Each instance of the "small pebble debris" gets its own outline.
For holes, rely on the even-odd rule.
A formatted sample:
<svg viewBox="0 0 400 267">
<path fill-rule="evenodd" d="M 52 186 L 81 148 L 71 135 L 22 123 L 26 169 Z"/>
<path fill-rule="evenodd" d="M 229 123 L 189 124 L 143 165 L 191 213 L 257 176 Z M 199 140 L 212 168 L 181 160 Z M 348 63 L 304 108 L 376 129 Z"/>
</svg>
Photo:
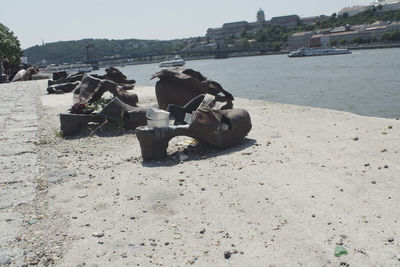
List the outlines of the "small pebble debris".
<svg viewBox="0 0 400 267">
<path fill-rule="evenodd" d="M 225 251 L 224 253 L 224 257 L 225 259 L 229 259 L 231 256 L 231 252 L 229 251 Z"/>
</svg>

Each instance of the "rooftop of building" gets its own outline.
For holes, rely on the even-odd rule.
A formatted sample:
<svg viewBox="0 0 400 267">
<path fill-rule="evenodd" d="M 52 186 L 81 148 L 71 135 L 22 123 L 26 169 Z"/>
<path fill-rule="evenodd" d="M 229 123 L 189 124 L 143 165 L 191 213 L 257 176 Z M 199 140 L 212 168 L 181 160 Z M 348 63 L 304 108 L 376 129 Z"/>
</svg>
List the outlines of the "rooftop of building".
<svg viewBox="0 0 400 267">
<path fill-rule="evenodd" d="M 302 20 L 315 19 L 319 16 L 310 16 L 308 17 L 301 17 L 300 19 Z"/>
<path fill-rule="evenodd" d="M 386 29 L 388 27 L 384 26 L 373 26 L 375 27 L 371 27 L 365 28 L 366 31 L 370 31 L 382 29 Z"/>
<path fill-rule="evenodd" d="M 351 13 L 353 14 L 360 13 L 368 9 L 368 7 L 366 6 L 354 6 L 352 7 L 346 7 L 342 9 L 338 12 L 341 16 L 342 15 L 345 13 Z"/>
<path fill-rule="evenodd" d="M 297 32 L 291 35 L 294 36 L 301 36 L 313 33 L 312 31 L 307 31 L 303 32 Z"/>
<path fill-rule="evenodd" d="M 245 25 L 249 24 L 248 23 L 247 21 L 236 21 L 238 22 L 233 22 L 225 23 L 223 24 L 223 28 L 231 27 L 235 27 Z"/>
<path fill-rule="evenodd" d="M 301 18 L 297 15 L 293 14 L 292 15 L 288 15 L 282 16 L 274 17 L 270 20 L 282 19 L 295 18 Z"/>
</svg>

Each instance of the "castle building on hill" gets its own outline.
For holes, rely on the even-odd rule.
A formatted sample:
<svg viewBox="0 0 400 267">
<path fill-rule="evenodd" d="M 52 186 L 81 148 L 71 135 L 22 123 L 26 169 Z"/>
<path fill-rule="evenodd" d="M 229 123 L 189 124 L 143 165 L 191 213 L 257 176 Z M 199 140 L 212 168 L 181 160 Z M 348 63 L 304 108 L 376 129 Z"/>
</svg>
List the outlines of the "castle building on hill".
<svg viewBox="0 0 400 267">
<path fill-rule="evenodd" d="M 255 22 L 240 21 L 236 22 L 225 23 L 222 27 L 216 28 L 209 28 L 207 31 L 206 37 L 216 40 L 224 39 L 224 38 L 232 36 L 239 38 L 243 32 L 256 32 L 269 25 L 276 25 L 290 27 L 294 27 L 300 25 L 300 17 L 296 15 L 282 16 L 278 17 L 274 17 L 269 21 L 265 21 L 265 15 L 264 11 L 260 8 L 257 13 Z"/>
</svg>

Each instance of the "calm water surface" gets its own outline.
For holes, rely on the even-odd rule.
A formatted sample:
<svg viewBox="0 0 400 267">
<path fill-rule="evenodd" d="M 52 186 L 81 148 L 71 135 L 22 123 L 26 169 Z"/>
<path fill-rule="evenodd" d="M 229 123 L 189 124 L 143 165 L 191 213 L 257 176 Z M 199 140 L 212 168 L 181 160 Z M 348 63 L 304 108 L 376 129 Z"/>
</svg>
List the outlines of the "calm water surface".
<svg viewBox="0 0 400 267">
<path fill-rule="evenodd" d="M 388 49 L 354 51 L 349 55 L 343 55 L 297 58 L 289 58 L 285 55 L 262 56 L 237 58 L 200 60 L 188 61 L 185 66 L 199 71 L 207 77 L 218 82 L 235 96 L 256 99 L 300 105 L 325 108 L 351 112 L 362 115 L 380 117 L 396 118 L 400 117 L 400 48 Z M 135 78 L 138 85 L 155 85 L 156 80 L 152 81 L 148 78 L 159 69 L 157 64 L 147 64 L 145 65 L 133 65 L 120 68 L 123 73 L 129 78 Z M 105 73 L 101 69 L 99 73 Z"/>
</svg>

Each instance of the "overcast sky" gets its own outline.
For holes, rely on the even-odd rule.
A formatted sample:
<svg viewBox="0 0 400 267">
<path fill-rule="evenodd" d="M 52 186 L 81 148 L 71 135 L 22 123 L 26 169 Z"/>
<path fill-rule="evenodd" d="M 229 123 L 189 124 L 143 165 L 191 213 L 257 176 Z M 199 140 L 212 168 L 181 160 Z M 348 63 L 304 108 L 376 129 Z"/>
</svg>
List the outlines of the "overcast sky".
<svg viewBox="0 0 400 267">
<path fill-rule="evenodd" d="M 42 38 L 46 43 L 59 41 L 76 40 L 88 38 L 126 39 L 130 38 L 166 40 L 199 36 L 204 36 L 208 27 L 220 27 L 224 22 L 245 21 L 252 22 L 256 20 L 256 14 L 259 8 L 263 9 L 268 21 L 271 17 L 296 14 L 301 17 L 321 15 L 330 15 L 345 7 L 371 4 L 372 0 L 249 0 L 108 0 L 22 0 L 16 1 L 0 0 L 0 22 L 10 28 L 20 40 L 23 49 L 42 43 Z"/>
</svg>

